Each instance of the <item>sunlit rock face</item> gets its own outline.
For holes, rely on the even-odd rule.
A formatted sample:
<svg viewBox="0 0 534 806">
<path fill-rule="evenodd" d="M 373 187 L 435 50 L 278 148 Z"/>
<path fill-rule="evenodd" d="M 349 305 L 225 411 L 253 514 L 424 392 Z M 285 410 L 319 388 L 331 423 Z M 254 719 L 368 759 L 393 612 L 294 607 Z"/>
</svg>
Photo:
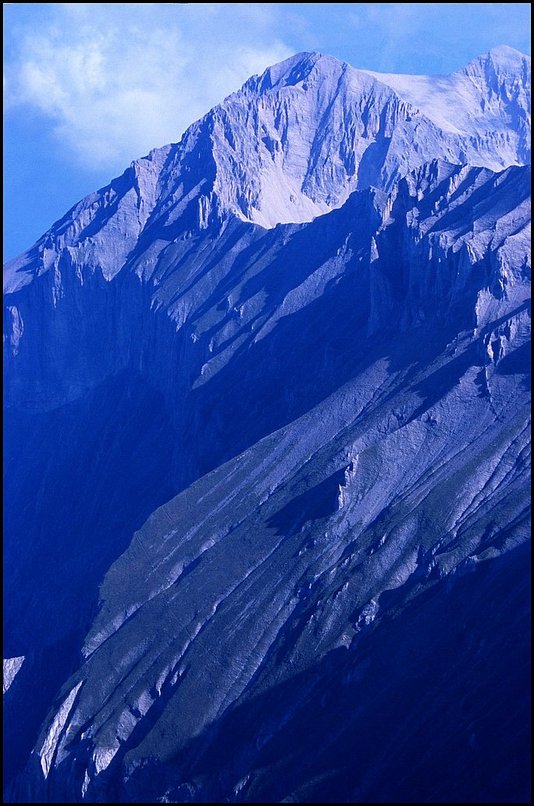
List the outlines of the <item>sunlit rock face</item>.
<svg viewBox="0 0 534 806">
<path fill-rule="evenodd" d="M 4 273 L 5 573 L 4 707 L 6 800 L 18 802 L 520 802 L 528 799 L 528 635 L 530 244 L 530 60 L 503 46 L 448 77 L 395 76 L 361 71 L 320 54 L 299 54 L 251 80 L 187 131 L 180 143 L 151 152 L 109 185 L 76 205 Z"/>
</svg>

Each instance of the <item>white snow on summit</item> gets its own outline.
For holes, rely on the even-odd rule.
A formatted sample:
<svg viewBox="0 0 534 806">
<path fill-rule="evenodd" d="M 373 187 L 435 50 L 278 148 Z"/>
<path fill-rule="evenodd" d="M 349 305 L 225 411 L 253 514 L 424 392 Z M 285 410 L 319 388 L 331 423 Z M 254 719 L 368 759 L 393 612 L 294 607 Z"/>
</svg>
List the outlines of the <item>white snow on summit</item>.
<svg viewBox="0 0 534 806">
<path fill-rule="evenodd" d="M 530 81 L 523 81 L 523 75 L 530 71 L 530 58 L 507 46 L 501 46 L 474 60 L 464 68 L 448 76 L 406 75 L 381 73 L 370 71 L 362 71 L 392 88 L 401 97 L 420 111 L 444 131 L 462 135 L 482 136 L 491 132 L 507 130 L 511 122 L 508 115 L 503 115 L 503 97 L 530 111 Z M 519 164 L 511 148 L 509 153 L 496 155 L 495 165 L 485 165 L 495 170 L 502 168 L 502 161 L 505 157 L 510 160 L 509 164 Z"/>
</svg>

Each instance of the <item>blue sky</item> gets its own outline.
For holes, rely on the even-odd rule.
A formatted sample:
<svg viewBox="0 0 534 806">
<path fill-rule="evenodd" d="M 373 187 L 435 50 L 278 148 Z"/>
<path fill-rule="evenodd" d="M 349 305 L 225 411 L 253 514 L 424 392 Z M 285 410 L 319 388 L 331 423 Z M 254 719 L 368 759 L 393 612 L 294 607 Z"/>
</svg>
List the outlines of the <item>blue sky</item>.
<svg viewBox="0 0 534 806">
<path fill-rule="evenodd" d="M 263 4 L 104 4 L 4 3 L 4 230 L 5 258 L 13 257 L 30 245 L 75 202 L 122 172 L 131 161 L 155 147 L 179 140 L 185 128 L 240 85 L 252 74 L 296 52 L 310 50 L 331 54 L 355 66 L 387 72 L 422 73 L 449 73 L 498 44 L 507 44 L 530 54 L 530 4 L 477 3 Z"/>
</svg>

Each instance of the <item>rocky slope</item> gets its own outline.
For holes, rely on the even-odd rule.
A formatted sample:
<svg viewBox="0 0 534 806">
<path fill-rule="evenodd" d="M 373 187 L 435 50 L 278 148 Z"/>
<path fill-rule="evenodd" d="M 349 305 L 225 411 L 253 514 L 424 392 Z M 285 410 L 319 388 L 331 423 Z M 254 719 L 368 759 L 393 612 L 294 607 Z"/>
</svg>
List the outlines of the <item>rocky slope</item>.
<svg viewBox="0 0 534 806">
<path fill-rule="evenodd" d="M 509 48 L 499 48 L 448 78 L 380 76 L 313 54 L 299 55 L 257 76 L 188 131 L 180 143 L 154 152 L 69 212 L 31 250 L 5 268 L 6 666 L 9 679 L 6 707 L 8 800 L 284 802 L 523 799 L 528 787 L 525 731 L 528 519 L 530 274 L 529 61 Z"/>
</svg>

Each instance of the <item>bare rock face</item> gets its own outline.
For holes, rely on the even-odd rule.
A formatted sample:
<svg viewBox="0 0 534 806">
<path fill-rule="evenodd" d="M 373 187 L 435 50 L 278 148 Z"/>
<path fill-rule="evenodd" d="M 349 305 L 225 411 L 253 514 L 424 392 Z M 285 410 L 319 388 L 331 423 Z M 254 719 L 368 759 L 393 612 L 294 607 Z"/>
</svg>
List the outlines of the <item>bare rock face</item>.
<svg viewBox="0 0 534 806">
<path fill-rule="evenodd" d="M 300 54 L 253 78 L 171 145 L 133 163 L 124 175 L 73 208 L 33 248 L 5 268 L 5 670 L 7 800 L 24 802 L 285 802 L 520 801 L 527 796 L 528 607 L 530 250 L 529 59 L 503 46 L 449 77 L 391 76 L 361 71 L 319 54 Z"/>
</svg>

